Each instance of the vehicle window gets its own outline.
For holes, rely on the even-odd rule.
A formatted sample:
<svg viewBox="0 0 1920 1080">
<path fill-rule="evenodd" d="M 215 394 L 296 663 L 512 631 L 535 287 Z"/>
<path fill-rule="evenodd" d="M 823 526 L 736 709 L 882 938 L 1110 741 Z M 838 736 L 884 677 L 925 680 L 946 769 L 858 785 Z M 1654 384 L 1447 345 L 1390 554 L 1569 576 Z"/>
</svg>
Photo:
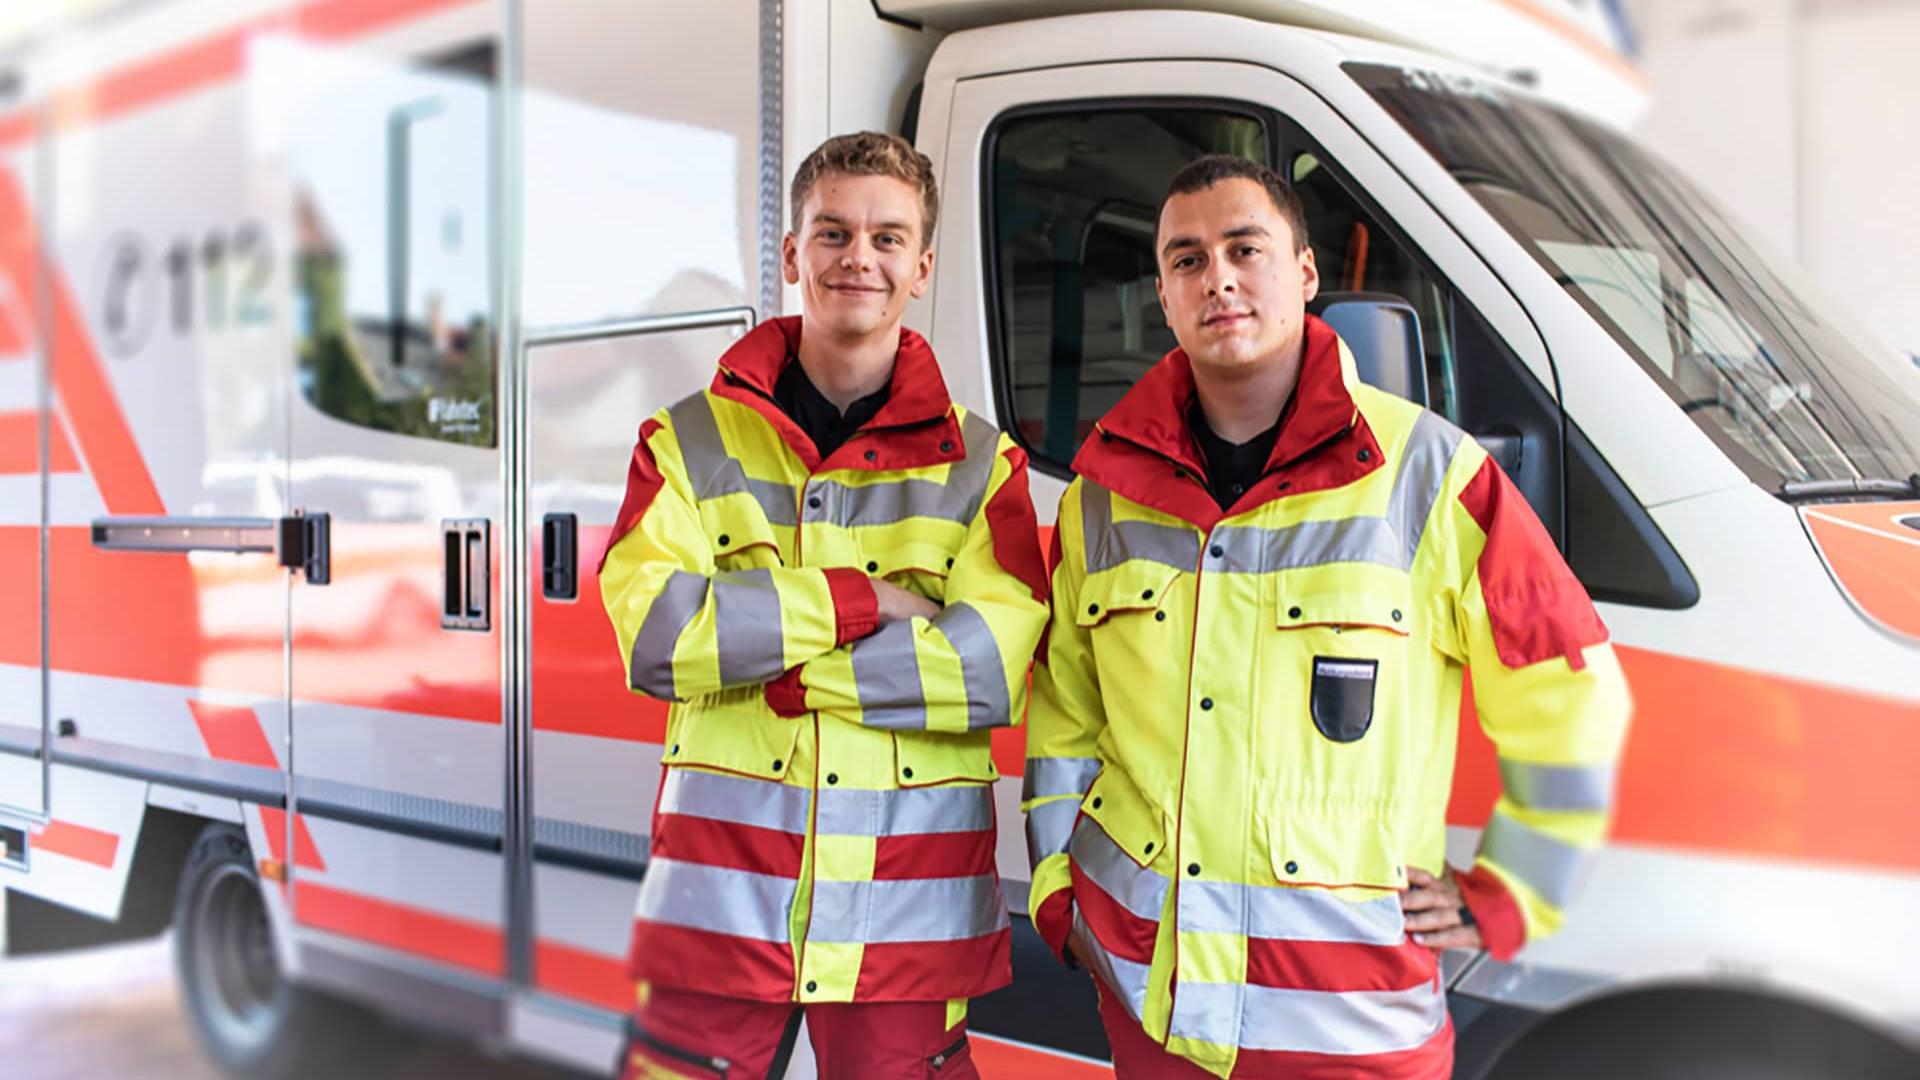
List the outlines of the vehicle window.
<svg viewBox="0 0 1920 1080">
<path fill-rule="evenodd" d="M 494 358 L 489 217 L 492 151 L 490 117 L 494 46 L 484 44 L 419 68 L 399 69 L 317 47 L 288 46 L 290 113 L 285 126 L 292 197 L 298 387 L 307 402 L 338 420 L 395 433 L 475 446 L 495 446 Z"/>
<path fill-rule="evenodd" d="M 1048 470 L 1062 474 L 1094 423 L 1175 343 L 1158 305 L 1153 247 L 1157 209 L 1169 178 L 1185 163 L 1206 153 L 1227 153 L 1270 161 L 1266 125 L 1249 112 L 1197 105 L 1135 107 L 1092 107 L 1013 115 L 998 125 L 992 139 L 989 214 L 994 250 L 990 263 L 995 304 L 996 377 L 1012 435 Z"/>
</svg>

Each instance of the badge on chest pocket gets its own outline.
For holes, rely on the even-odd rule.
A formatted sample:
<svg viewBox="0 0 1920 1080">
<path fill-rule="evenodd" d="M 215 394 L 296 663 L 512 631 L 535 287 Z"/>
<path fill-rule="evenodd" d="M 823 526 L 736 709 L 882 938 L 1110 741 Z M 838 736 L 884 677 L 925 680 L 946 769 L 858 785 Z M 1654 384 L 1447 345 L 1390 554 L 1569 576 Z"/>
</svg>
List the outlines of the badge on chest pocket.
<svg viewBox="0 0 1920 1080">
<path fill-rule="evenodd" d="M 1377 660 L 1328 657 L 1314 657 L 1309 707 L 1315 724 L 1322 734 L 1334 742 L 1347 743 L 1356 741 L 1364 735 L 1371 723 L 1378 664 Z"/>
</svg>

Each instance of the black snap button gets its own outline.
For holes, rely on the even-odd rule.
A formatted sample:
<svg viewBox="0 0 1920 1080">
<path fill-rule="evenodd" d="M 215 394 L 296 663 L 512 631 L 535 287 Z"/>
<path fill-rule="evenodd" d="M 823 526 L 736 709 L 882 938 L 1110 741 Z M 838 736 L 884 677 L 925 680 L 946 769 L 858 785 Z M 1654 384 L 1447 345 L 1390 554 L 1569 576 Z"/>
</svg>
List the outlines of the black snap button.
<svg viewBox="0 0 1920 1080">
<path fill-rule="evenodd" d="M 1099 611 L 1099 605 L 1095 604 L 1090 604 L 1088 610 L 1088 615 L 1097 615 Z"/>
<path fill-rule="evenodd" d="M 1302 609 L 1296 605 L 1289 608 L 1288 614 L 1290 618 L 1297 619 L 1301 617 Z"/>
<path fill-rule="evenodd" d="M 1153 595 L 1153 589 L 1148 589 L 1143 591 L 1141 598 L 1143 600 L 1150 600 Z"/>
<path fill-rule="evenodd" d="M 670 753 L 676 754 L 679 752 L 680 748 L 679 744 L 674 744 L 671 748 Z"/>
<path fill-rule="evenodd" d="M 911 779 L 913 776 L 913 771 L 911 767 L 906 767 L 902 769 L 902 774 L 904 778 Z"/>
<path fill-rule="evenodd" d="M 1285 865 L 1284 869 L 1290 875 L 1298 873 L 1298 866 L 1295 861 L 1289 860 Z"/>
<path fill-rule="evenodd" d="M 1230 493 L 1237 496 L 1244 493 L 1245 489 L 1245 485 L 1238 483 L 1230 485 Z"/>
<path fill-rule="evenodd" d="M 718 543 L 722 548 L 730 544 L 730 535 L 726 534 L 721 534 L 718 538 Z"/>
<path fill-rule="evenodd" d="M 1372 456 L 1369 449 L 1363 448 L 1358 451 L 1357 456 L 1358 461 L 1364 463 L 1370 461 Z"/>
<path fill-rule="evenodd" d="M 1219 558 L 1224 555 L 1224 548 L 1220 545 L 1211 545 L 1209 553 L 1212 557 Z"/>
<path fill-rule="evenodd" d="M 946 565 L 949 569 L 953 566 L 955 560 L 950 557 L 946 559 Z"/>
<path fill-rule="evenodd" d="M 775 759 L 772 764 L 772 768 L 777 771 L 781 769 L 783 764 L 782 760 L 778 759 Z"/>
<path fill-rule="evenodd" d="M 866 565 L 867 572 L 872 573 L 877 572 L 878 568 L 877 561 L 870 561 Z"/>
<path fill-rule="evenodd" d="M 1213 703 L 1211 697 L 1203 697 L 1200 702 L 1200 708 L 1203 710 L 1211 710 L 1213 707 Z"/>
<path fill-rule="evenodd" d="M 1198 876 L 1201 871 L 1201 866 L 1197 863 L 1192 863 L 1188 865 L 1187 870 L 1190 876 Z"/>
<path fill-rule="evenodd" d="M 1155 617 L 1156 621 L 1165 621 L 1167 617 L 1165 612 L 1156 612 Z"/>
<path fill-rule="evenodd" d="M 1391 614 L 1392 619 L 1397 622 L 1402 621 L 1402 612 L 1398 609 L 1394 609 Z"/>
<path fill-rule="evenodd" d="M 1143 848 L 1144 853 L 1151 854 L 1154 849 L 1155 845 L 1152 841 L 1145 844 L 1144 849 Z"/>
<path fill-rule="evenodd" d="M 877 455 L 875 451 L 871 450 L 867 450 L 864 455 L 864 459 L 869 462 L 873 462 L 877 459 Z"/>
<path fill-rule="evenodd" d="M 953 444 L 950 440 L 946 440 L 941 443 L 940 450 L 944 453 L 952 452 Z"/>
<path fill-rule="evenodd" d="M 826 778 L 829 785 L 837 785 L 837 773 L 829 773 Z"/>
<path fill-rule="evenodd" d="M 809 498 L 808 503 L 809 507 L 816 509 L 821 508 L 822 502 L 820 498 L 816 496 Z"/>
<path fill-rule="evenodd" d="M 1096 797 L 1091 801 L 1092 808 L 1099 809 L 1102 805 L 1102 800 L 1100 797 Z"/>
<path fill-rule="evenodd" d="M 817 981 L 809 980 L 806 984 L 806 990 L 810 993 L 817 992 Z"/>
<path fill-rule="evenodd" d="M 1110 443 L 1114 437 L 1110 433 L 1103 431 L 1100 434 L 1101 441 L 1104 443 Z"/>
<path fill-rule="evenodd" d="M 1276 490 L 1283 491 L 1290 489 L 1290 482 L 1286 481 L 1281 481 L 1276 486 Z"/>
</svg>

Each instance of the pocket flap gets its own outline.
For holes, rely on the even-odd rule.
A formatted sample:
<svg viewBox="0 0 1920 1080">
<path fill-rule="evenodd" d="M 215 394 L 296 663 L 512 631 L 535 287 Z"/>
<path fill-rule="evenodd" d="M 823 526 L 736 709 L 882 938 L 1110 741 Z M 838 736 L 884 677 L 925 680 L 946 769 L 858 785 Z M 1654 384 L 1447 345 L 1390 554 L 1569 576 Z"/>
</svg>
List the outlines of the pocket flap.
<svg viewBox="0 0 1920 1080">
<path fill-rule="evenodd" d="M 672 707 L 662 762 L 669 766 L 690 765 L 764 779 L 782 779 L 790 768 L 802 726 L 794 720 L 774 715 L 762 704 L 765 695 L 759 686 L 748 690 L 723 692 Z"/>
<path fill-rule="evenodd" d="M 1084 581 L 1080 590 L 1076 622 L 1083 627 L 1097 626 L 1113 615 L 1128 612 L 1158 610 L 1162 604 L 1170 587 L 1180 572 L 1177 568 L 1143 560 L 1136 560 L 1089 577 Z"/>
<path fill-rule="evenodd" d="M 953 556 L 946 546 L 934 543 L 910 541 L 883 545 L 883 550 L 867 553 L 867 561 L 860 567 L 869 573 L 884 578 L 897 573 L 912 572 L 944 577 L 952 571 Z"/>
<path fill-rule="evenodd" d="M 1332 886 L 1358 886 L 1398 890 L 1406 887 L 1404 846 L 1389 816 L 1357 806 L 1344 808 L 1325 808 L 1323 812 L 1297 819 L 1281 818 L 1268 822 L 1269 855 L 1275 880 L 1286 884 Z"/>
<path fill-rule="evenodd" d="M 1412 616 L 1410 584 L 1405 574 L 1381 568 L 1342 565 L 1334 568 L 1315 568 L 1309 571 L 1275 574 L 1273 588 L 1276 626 L 1283 629 L 1316 626 L 1362 626 L 1382 629 L 1405 636 Z"/>
<path fill-rule="evenodd" d="M 1081 811 L 1097 823 L 1104 833 L 1139 866 L 1145 868 L 1163 851 L 1167 832 L 1165 817 L 1138 790 L 1124 772 L 1109 763 L 1097 776 L 1083 799 Z"/>
<path fill-rule="evenodd" d="M 902 731 L 893 733 L 898 782 L 901 787 L 919 787 L 956 782 L 992 782 L 1001 775 L 993 759 L 990 735 L 987 731 L 960 733 Z"/>
</svg>

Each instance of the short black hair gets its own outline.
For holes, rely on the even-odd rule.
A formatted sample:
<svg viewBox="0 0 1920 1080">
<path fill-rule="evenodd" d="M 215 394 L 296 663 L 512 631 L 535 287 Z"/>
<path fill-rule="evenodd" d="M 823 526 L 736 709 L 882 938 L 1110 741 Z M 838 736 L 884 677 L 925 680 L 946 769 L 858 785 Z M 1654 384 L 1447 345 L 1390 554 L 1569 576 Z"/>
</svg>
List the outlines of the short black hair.
<svg viewBox="0 0 1920 1080">
<path fill-rule="evenodd" d="M 1308 244 L 1307 226 L 1304 208 L 1293 187 L 1274 170 L 1261 162 L 1226 154 L 1208 154 L 1194 160 L 1174 174 L 1156 215 L 1156 222 L 1173 196 L 1198 192 L 1230 179 L 1253 180 L 1266 190 L 1275 208 L 1287 222 L 1292 232 L 1295 255 L 1305 250 Z"/>
</svg>

